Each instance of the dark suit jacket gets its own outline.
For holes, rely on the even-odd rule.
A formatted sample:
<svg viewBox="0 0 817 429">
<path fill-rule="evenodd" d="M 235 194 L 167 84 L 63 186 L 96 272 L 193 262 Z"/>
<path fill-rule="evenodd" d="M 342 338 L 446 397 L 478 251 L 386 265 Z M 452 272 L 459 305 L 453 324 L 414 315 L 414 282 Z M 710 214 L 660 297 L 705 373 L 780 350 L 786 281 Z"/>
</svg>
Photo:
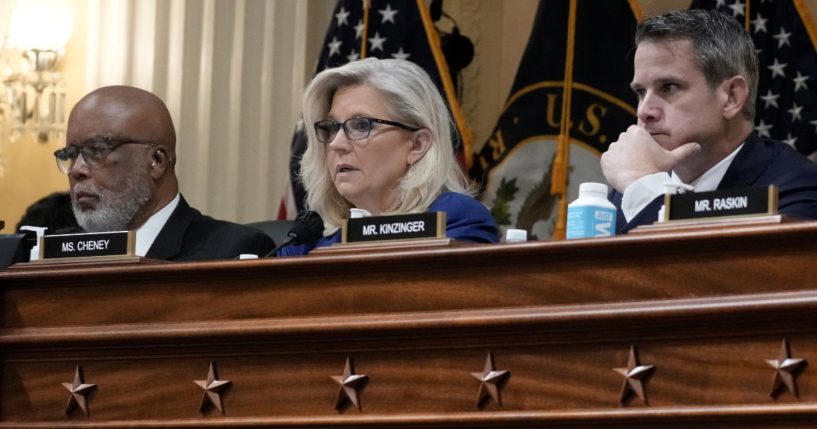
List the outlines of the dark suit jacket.
<svg viewBox="0 0 817 429">
<path fill-rule="evenodd" d="M 779 212 L 791 217 L 807 219 L 817 219 L 817 165 L 797 152 L 787 144 L 771 140 L 759 138 L 756 134 L 751 133 L 727 170 L 717 189 L 723 189 L 758 186 L 778 185 Z M 656 198 L 628 223 L 625 218 L 621 209 L 622 194 L 614 190 L 608 197 L 618 209 L 617 218 L 617 234 L 625 233 L 636 226 L 653 223 L 657 218 L 657 214 L 663 202 L 663 195 Z"/>
<path fill-rule="evenodd" d="M 197 210 L 190 207 L 182 196 L 179 203 L 158 235 L 146 255 L 147 258 L 178 261 L 232 259 L 243 253 L 252 253 L 262 257 L 274 248 L 274 243 L 267 235 L 257 229 L 225 221 L 219 220 L 203 215 Z"/>
</svg>

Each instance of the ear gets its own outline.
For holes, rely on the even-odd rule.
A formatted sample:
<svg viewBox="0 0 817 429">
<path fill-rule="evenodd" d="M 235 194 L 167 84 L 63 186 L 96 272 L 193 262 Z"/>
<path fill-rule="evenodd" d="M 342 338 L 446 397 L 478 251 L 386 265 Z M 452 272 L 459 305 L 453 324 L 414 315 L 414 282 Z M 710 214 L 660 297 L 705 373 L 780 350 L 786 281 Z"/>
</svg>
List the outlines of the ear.
<svg viewBox="0 0 817 429">
<path fill-rule="evenodd" d="M 414 132 L 412 143 L 412 146 L 408 153 L 407 162 L 408 165 L 412 165 L 424 156 L 431 146 L 432 142 L 432 135 L 430 129 L 424 128 Z"/>
<path fill-rule="evenodd" d="M 723 115 L 727 120 L 743 114 L 743 110 L 747 100 L 749 92 L 748 83 L 743 76 L 737 75 L 725 80 L 721 85 L 721 90 L 724 103 L 723 106 Z"/>
<path fill-rule="evenodd" d="M 163 175 L 165 171 L 168 167 L 169 162 L 169 158 L 165 149 L 161 148 L 156 148 L 150 158 L 150 167 L 151 177 L 155 180 L 159 178 Z"/>
</svg>

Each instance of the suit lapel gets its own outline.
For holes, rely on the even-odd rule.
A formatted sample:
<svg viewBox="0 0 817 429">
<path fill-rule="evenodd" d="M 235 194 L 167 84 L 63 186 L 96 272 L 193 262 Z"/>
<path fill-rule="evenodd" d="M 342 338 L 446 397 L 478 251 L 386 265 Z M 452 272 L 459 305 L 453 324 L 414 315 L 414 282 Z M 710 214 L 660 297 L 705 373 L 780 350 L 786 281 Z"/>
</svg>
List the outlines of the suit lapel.
<svg viewBox="0 0 817 429">
<path fill-rule="evenodd" d="M 167 221 L 154 241 L 146 256 L 148 258 L 164 260 L 170 260 L 180 254 L 182 250 L 183 238 L 188 228 L 194 217 L 195 212 L 188 204 L 184 198 L 180 196 L 179 203 Z"/>
<path fill-rule="evenodd" d="M 717 189 L 737 188 L 752 186 L 771 162 L 774 155 L 767 145 L 765 145 L 755 133 L 751 133 L 745 142 L 743 147 L 735 157 L 727 170 Z"/>
</svg>

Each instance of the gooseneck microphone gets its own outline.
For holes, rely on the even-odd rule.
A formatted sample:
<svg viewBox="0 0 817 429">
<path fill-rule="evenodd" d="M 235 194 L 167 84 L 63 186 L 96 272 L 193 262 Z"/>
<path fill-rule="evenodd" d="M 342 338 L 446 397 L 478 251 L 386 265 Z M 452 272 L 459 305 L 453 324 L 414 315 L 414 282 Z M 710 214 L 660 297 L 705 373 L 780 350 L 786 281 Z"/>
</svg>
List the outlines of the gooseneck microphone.
<svg viewBox="0 0 817 429">
<path fill-rule="evenodd" d="M 304 244 L 318 241 L 322 236 L 324 226 L 322 218 L 316 211 L 306 210 L 299 213 L 295 219 L 295 223 L 287 234 L 287 238 L 278 246 L 267 254 L 265 257 L 269 257 L 274 255 L 282 248 L 290 244 Z"/>
</svg>

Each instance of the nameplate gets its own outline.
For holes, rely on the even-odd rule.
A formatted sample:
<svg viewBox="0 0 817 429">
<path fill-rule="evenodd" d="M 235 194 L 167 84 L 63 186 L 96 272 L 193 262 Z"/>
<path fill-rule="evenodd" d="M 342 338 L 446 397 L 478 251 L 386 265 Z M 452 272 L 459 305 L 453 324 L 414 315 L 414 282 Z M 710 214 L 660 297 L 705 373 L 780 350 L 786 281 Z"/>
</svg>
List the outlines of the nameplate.
<svg viewBox="0 0 817 429">
<path fill-rule="evenodd" d="M 40 245 L 40 259 L 72 258 L 77 257 L 126 255 L 135 255 L 135 231 L 119 231 L 112 232 L 53 235 L 47 235 L 41 238 Z"/>
<path fill-rule="evenodd" d="M 768 216 L 777 214 L 777 186 L 771 185 L 767 187 L 756 187 L 729 189 L 697 193 L 692 192 L 688 193 L 665 196 L 665 220 L 669 221 L 698 219 L 720 217 Z"/>
<path fill-rule="evenodd" d="M 353 243 L 394 240 L 430 238 L 445 238 L 445 212 L 432 212 L 401 215 L 377 216 L 350 219 L 346 221 L 342 231 L 342 243 Z"/>
</svg>

